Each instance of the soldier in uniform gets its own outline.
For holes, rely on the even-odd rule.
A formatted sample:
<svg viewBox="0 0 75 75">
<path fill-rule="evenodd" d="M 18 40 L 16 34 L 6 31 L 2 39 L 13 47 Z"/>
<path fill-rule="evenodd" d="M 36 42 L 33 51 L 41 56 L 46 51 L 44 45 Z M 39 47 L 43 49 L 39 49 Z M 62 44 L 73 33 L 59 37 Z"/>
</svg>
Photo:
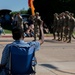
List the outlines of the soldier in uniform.
<svg viewBox="0 0 75 75">
<path fill-rule="evenodd" d="M 17 25 L 21 27 L 22 27 L 23 30 L 23 20 L 20 14 L 21 13 L 17 13 Z"/>
<path fill-rule="evenodd" d="M 69 14 L 71 14 L 67 11 L 65 11 L 65 18 L 64 31 L 64 35 L 65 39 L 64 42 L 68 40 L 68 39 L 69 29 L 68 31 L 69 27 L 69 22 L 70 18 Z"/>
<path fill-rule="evenodd" d="M 73 16 L 75 15 L 72 13 L 70 13 L 69 26 L 69 34 L 67 43 L 71 43 L 71 40 L 73 31 L 75 24 L 75 18 Z"/>
<path fill-rule="evenodd" d="M 65 14 L 66 13 L 62 12 L 62 40 L 64 36 L 64 32 L 65 24 Z"/>
<path fill-rule="evenodd" d="M 59 41 L 62 41 L 63 35 L 63 14 L 62 12 L 59 16 L 59 30 L 58 28 L 59 32 Z"/>
<path fill-rule="evenodd" d="M 56 38 L 56 34 L 58 25 L 59 20 L 58 15 L 57 13 L 54 14 L 54 18 L 53 29 L 53 38 L 54 36 L 53 40 L 57 39 Z M 57 35 L 59 36 L 59 32 Z"/>
<path fill-rule="evenodd" d="M 41 17 L 39 16 L 39 12 L 36 12 L 34 18 L 34 38 L 36 38 L 38 34 L 39 38 L 40 39 L 39 33 L 40 34 L 39 28 L 41 23 L 42 23 Z"/>
</svg>

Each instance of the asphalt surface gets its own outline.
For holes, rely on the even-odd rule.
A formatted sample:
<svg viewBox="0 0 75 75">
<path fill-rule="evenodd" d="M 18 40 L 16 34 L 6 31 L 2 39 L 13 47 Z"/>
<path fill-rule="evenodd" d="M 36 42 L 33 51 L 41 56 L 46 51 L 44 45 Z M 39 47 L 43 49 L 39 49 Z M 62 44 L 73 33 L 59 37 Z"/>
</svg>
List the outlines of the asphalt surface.
<svg viewBox="0 0 75 75">
<path fill-rule="evenodd" d="M 37 62 L 38 62 L 36 66 L 36 75 L 75 75 L 75 38 L 74 40 L 73 38 L 71 43 L 62 42 L 60 41 L 52 40 L 53 37 L 45 37 L 45 41 L 44 44 L 41 45 L 41 49 L 38 51 L 36 53 Z M 4 37 L 5 36 L 1 37 L 0 38 L 0 57 L 1 59 L 3 48 L 4 48 L 6 44 L 10 43 L 15 40 L 12 39 L 12 37 L 6 37 L 8 36 Z M 34 39 L 32 38 L 25 38 L 26 41 L 30 41 Z"/>
</svg>

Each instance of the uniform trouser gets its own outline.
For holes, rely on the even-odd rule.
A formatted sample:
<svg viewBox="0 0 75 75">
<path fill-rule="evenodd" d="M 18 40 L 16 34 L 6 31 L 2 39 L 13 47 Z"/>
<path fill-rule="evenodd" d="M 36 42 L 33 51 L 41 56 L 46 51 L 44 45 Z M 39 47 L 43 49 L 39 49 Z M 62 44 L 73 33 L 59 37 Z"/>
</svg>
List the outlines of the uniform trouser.
<svg viewBox="0 0 75 75">
<path fill-rule="evenodd" d="M 61 28 L 60 31 L 60 38 L 62 41 L 63 35 L 63 28 Z"/>
<path fill-rule="evenodd" d="M 73 31 L 74 30 L 69 30 L 69 37 L 68 38 L 71 43 L 71 39 Z"/>
<path fill-rule="evenodd" d="M 62 40 L 63 34 L 63 29 L 60 27 L 59 27 L 57 32 L 58 40 Z"/>
<path fill-rule="evenodd" d="M 68 37 L 67 39 L 69 32 L 68 27 L 65 27 L 63 31 L 64 35 L 64 36 L 66 39 L 67 41 Z"/>
<path fill-rule="evenodd" d="M 55 40 L 56 38 L 56 33 L 55 35 L 56 31 L 56 28 L 53 28 L 53 36 Z"/>
</svg>

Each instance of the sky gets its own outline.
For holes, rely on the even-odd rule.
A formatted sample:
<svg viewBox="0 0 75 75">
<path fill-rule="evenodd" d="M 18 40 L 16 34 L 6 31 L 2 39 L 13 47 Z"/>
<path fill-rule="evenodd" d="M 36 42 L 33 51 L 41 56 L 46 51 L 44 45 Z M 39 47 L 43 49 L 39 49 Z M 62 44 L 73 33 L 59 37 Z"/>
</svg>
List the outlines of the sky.
<svg viewBox="0 0 75 75">
<path fill-rule="evenodd" d="M 3 9 L 9 9 L 13 11 L 18 11 L 23 9 L 23 7 L 26 11 L 28 8 L 28 0 L 0 0 L 0 10 Z"/>
</svg>

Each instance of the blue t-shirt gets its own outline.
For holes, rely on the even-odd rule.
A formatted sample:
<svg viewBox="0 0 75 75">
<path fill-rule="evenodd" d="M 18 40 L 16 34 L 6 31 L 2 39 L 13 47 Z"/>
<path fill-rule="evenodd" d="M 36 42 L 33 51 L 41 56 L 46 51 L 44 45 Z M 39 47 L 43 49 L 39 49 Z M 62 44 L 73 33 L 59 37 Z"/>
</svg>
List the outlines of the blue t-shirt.
<svg viewBox="0 0 75 75">
<path fill-rule="evenodd" d="M 3 51 L 1 60 L 1 64 L 6 64 L 6 67 L 9 68 L 10 57 L 10 53 L 9 48 L 11 45 L 18 45 L 20 47 L 28 47 L 32 45 L 35 45 L 35 51 L 38 51 L 40 48 L 40 43 L 37 41 L 28 42 L 24 42 L 24 40 L 19 40 L 15 41 L 13 43 L 9 44 L 7 44 Z"/>
</svg>

